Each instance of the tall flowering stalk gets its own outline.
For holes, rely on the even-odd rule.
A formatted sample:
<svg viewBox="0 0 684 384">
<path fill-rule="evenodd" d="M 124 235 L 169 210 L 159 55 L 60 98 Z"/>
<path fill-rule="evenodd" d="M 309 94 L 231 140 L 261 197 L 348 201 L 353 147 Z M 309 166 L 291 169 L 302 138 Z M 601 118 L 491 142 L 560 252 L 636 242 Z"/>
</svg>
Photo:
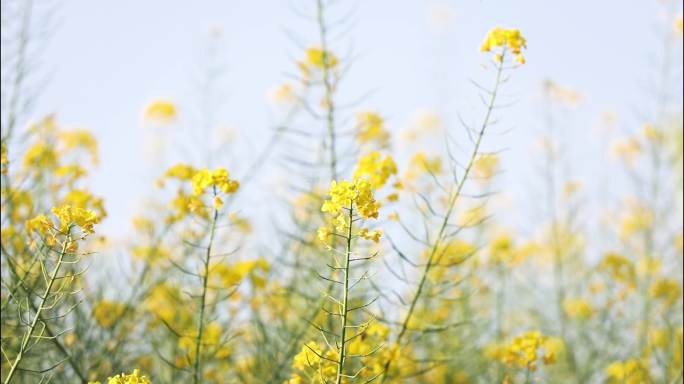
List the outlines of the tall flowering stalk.
<svg viewBox="0 0 684 384">
<path fill-rule="evenodd" d="M 417 306 L 423 295 L 431 270 L 435 267 L 437 258 L 443 253 L 444 243 L 450 235 L 448 229 L 451 224 L 452 215 L 461 196 L 464 187 L 472 169 L 480 153 L 480 148 L 485 133 L 491 122 L 493 111 L 496 105 L 499 87 L 502 82 L 502 76 L 504 68 L 507 63 L 507 55 L 511 53 L 515 55 L 515 60 L 521 64 L 525 62 L 521 52 L 526 46 L 526 40 L 517 29 L 509 29 L 495 28 L 490 31 L 481 47 L 482 52 L 496 50 L 494 60 L 496 67 L 496 74 L 493 88 L 487 91 L 489 99 L 486 105 L 486 111 L 481 124 L 475 133 L 473 148 L 460 178 L 456 179 L 448 194 L 445 213 L 437 229 L 437 233 L 430 247 L 426 262 L 423 267 L 416 289 L 408 301 L 408 308 L 399 324 L 399 330 L 394 341 L 400 349 L 408 332 Z M 384 383 L 391 377 L 390 372 L 393 363 L 398 356 L 390 353 L 384 364 L 383 375 L 380 382 Z"/>
<path fill-rule="evenodd" d="M 27 229 L 40 235 L 47 246 L 37 260 L 43 279 L 44 286 L 42 291 L 34 297 L 29 297 L 25 303 L 16 303 L 25 314 L 20 316 L 20 320 L 26 327 L 4 382 L 10 384 L 19 369 L 30 372 L 40 372 L 40 370 L 20 366 L 26 354 L 44 338 L 55 338 L 55 335 L 45 335 L 48 320 L 60 318 L 69 313 L 46 317 L 45 312 L 58 308 L 58 304 L 64 296 L 70 294 L 70 285 L 78 274 L 68 272 L 60 274 L 65 264 L 75 264 L 81 259 L 78 253 L 78 240 L 84 240 L 88 235 L 93 233 L 93 226 L 99 222 L 97 214 L 90 210 L 65 205 L 51 210 L 57 219 L 56 224 L 51 217 L 44 215 L 39 215 L 27 222 Z M 37 300 L 35 308 L 27 302 Z M 58 254 L 56 260 L 50 260 L 54 253 Z"/>
</svg>

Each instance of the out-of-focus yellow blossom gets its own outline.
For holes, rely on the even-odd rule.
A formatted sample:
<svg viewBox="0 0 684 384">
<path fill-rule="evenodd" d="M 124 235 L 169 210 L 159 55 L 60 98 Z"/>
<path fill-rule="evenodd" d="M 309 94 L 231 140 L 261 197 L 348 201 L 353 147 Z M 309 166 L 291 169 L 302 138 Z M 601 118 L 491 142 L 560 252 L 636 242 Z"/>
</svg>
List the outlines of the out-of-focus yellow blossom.
<svg viewBox="0 0 684 384">
<path fill-rule="evenodd" d="M 155 245 L 147 246 L 143 245 L 134 246 L 131 250 L 133 256 L 150 264 L 156 264 L 160 260 L 168 259 L 170 256 L 170 251 L 167 247 L 160 245 Z"/>
<path fill-rule="evenodd" d="M 550 80 L 546 80 L 544 83 L 544 88 L 548 96 L 554 101 L 560 102 L 565 104 L 573 106 L 578 104 L 582 102 L 582 94 L 581 94 L 575 90 L 556 83 Z"/>
<path fill-rule="evenodd" d="M 490 243 L 490 255 L 493 261 L 499 263 L 503 262 L 510 261 L 514 253 L 513 239 L 510 234 L 505 232 L 501 232 L 492 239 Z"/>
<path fill-rule="evenodd" d="M 178 179 L 182 181 L 191 180 L 197 171 L 193 166 L 187 164 L 179 163 L 166 170 L 165 177 Z"/>
<path fill-rule="evenodd" d="M 0 173 L 5 174 L 7 173 L 8 169 L 9 161 L 7 147 L 4 142 L 0 145 Z"/>
<path fill-rule="evenodd" d="M 322 227 L 317 230 L 317 235 L 320 241 L 325 242 L 329 239 L 330 236 L 334 233 L 330 228 L 326 227 Z"/>
<path fill-rule="evenodd" d="M 605 254 L 598 266 L 599 270 L 605 271 L 610 274 L 614 280 L 624 283 L 633 288 L 636 284 L 636 269 L 634 263 L 626 257 L 614 252 L 610 252 Z"/>
<path fill-rule="evenodd" d="M 451 269 L 450 268 L 461 264 L 473 255 L 477 249 L 475 245 L 464 240 L 459 239 L 455 239 L 441 244 L 434 251 L 430 248 L 425 250 L 421 253 L 421 257 L 426 260 L 432 255 L 433 257 L 432 263 L 433 267 L 430 269 L 428 277 L 435 282 L 444 281 L 445 277 Z"/>
<path fill-rule="evenodd" d="M 682 288 L 680 284 L 677 280 L 668 278 L 659 278 L 650 285 L 649 289 L 649 293 L 653 298 L 661 300 L 667 306 L 671 306 L 679 300 L 682 295 Z"/>
<path fill-rule="evenodd" d="M 220 262 L 212 263 L 210 267 L 210 278 L 214 287 L 227 288 L 234 287 L 244 279 L 249 278 L 253 285 L 257 287 L 262 287 L 266 284 L 264 274 L 270 270 L 271 266 L 266 260 L 261 258 L 250 260 L 240 260 L 230 264 L 226 262 Z"/>
<path fill-rule="evenodd" d="M 418 152 L 412 157 L 406 170 L 405 176 L 407 180 L 412 180 L 426 173 L 430 173 L 436 175 L 442 173 L 442 159 L 438 156 L 429 157 L 425 152 Z"/>
<path fill-rule="evenodd" d="M 475 226 L 481 223 L 487 216 L 487 207 L 483 204 L 467 208 L 459 214 L 459 225 L 464 227 L 469 226 Z"/>
<path fill-rule="evenodd" d="M 664 348 L 671 342 L 670 335 L 670 331 L 666 328 L 659 328 L 657 329 L 653 329 L 649 331 L 649 337 L 648 335 L 649 343 L 650 348 Z"/>
<path fill-rule="evenodd" d="M 475 253 L 477 249 L 475 245 L 467 241 L 459 239 L 455 239 L 445 243 L 438 248 L 436 252 L 436 259 L 440 265 L 448 266 L 461 264 Z"/>
<path fill-rule="evenodd" d="M 45 236 L 48 231 L 54 227 L 52 220 L 47 216 L 43 214 L 40 214 L 26 221 L 26 229 L 29 233 L 34 231 L 38 232 L 41 236 Z"/>
<path fill-rule="evenodd" d="M 114 323 L 120 319 L 124 312 L 126 307 L 124 303 L 108 300 L 98 300 L 93 307 L 92 312 L 93 317 L 102 328 L 110 328 Z"/>
<path fill-rule="evenodd" d="M 315 46 L 309 48 L 305 51 L 304 58 L 298 61 L 297 63 L 302 75 L 302 81 L 306 84 L 315 73 L 319 73 L 329 70 L 335 69 L 339 63 L 338 58 L 330 51 Z M 322 104 L 326 105 L 328 101 L 324 99 Z"/>
<path fill-rule="evenodd" d="M 434 110 L 428 109 L 417 110 L 412 119 L 410 126 L 401 132 L 401 139 L 407 142 L 414 142 L 421 136 L 437 132 L 442 124 L 440 117 Z"/>
<path fill-rule="evenodd" d="M 593 307 L 588 300 L 581 298 L 567 298 L 563 303 L 563 308 L 566 314 L 571 318 L 582 320 L 587 320 L 593 315 L 594 311 Z"/>
<path fill-rule="evenodd" d="M 175 104 L 171 101 L 166 99 L 158 99 L 151 102 L 146 106 L 144 110 L 143 115 L 146 120 L 156 122 L 163 123 L 167 123 L 173 121 L 177 116 L 177 108 Z"/>
<path fill-rule="evenodd" d="M 224 168 L 220 167 L 211 171 L 205 168 L 197 171 L 192 178 L 193 194 L 194 196 L 198 196 L 205 192 L 209 187 L 216 187 L 225 193 L 234 193 L 239 187 L 238 181 L 230 179 L 228 171 Z"/>
<path fill-rule="evenodd" d="M 620 235 L 622 239 L 629 239 L 635 234 L 645 231 L 652 227 L 654 219 L 653 209 L 636 199 L 627 199 L 626 204 L 620 225 Z"/>
<path fill-rule="evenodd" d="M 82 148 L 89 153 L 91 160 L 94 164 L 98 164 L 98 147 L 97 140 L 90 131 L 83 129 L 77 129 L 73 130 L 60 131 L 58 134 L 65 151 L 70 151 L 78 148 Z"/>
<path fill-rule="evenodd" d="M 647 139 L 653 142 L 661 142 L 664 138 L 664 133 L 653 124 L 651 123 L 644 123 L 641 128 L 642 135 Z"/>
<path fill-rule="evenodd" d="M 423 131 L 434 131 L 438 129 L 441 124 L 441 120 L 439 116 L 435 111 L 426 109 L 425 110 L 421 110 L 416 113 L 413 118 L 413 123 L 416 129 Z"/>
<path fill-rule="evenodd" d="M 273 102 L 279 104 L 291 104 L 297 101 L 297 96 L 294 85 L 288 82 L 281 84 L 277 85 L 270 89 L 268 93 L 268 98 Z"/>
<path fill-rule="evenodd" d="M 629 359 L 624 361 L 616 361 L 608 365 L 605 370 L 609 384 L 641 384 L 651 382 L 651 376 L 649 371 L 647 362 L 637 359 Z"/>
<path fill-rule="evenodd" d="M 390 136 L 389 132 L 384 128 L 384 120 L 378 113 L 371 111 L 365 111 L 356 113 L 356 137 L 359 142 L 364 143 L 375 143 L 381 146 L 387 146 Z"/>
<path fill-rule="evenodd" d="M 323 69 L 325 67 L 331 68 L 336 66 L 338 63 L 338 59 L 332 52 L 324 50 L 319 47 L 311 47 L 306 50 L 304 63 L 308 65 L 319 69 Z"/>
<path fill-rule="evenodd" d="M 481 52 L 488 52 L 495 48 L 500 47 L 502 48 L 501 52 L 497 52 L 495 57 L 498 62 L 503 61 L 503 53 L 508 49 L 510 49 L 512 53 L 516 55 L 516 61 L 521 64 L 525 64 L 525 59 L 522 55 L 522 50 L 526 48 L 526 40 L 518 29 L 506 29 L 497 27 L 490 30 L 480 48 Z"/>
<path fill-rule="evenodd" d="M 660 259 L 652 257 L 647 257 L 643 256 L 639 258 L 636 268 L 638 275 L 643 277 L 647 276 L 651 276 L 657 274 L 662 267 L 662 262 Z"/>
<path fill-rule="evenodd" d="M 134 369 L 130 374 L 122 373 L 118 375 L 108 378 L 106 384 L 151 384 L 151 382 L 147 376 L 141 375 L 139 369 Z M 94 382 L 89 382 L 89 384 L 100 384 L 99 380 Z"/>
<path fill-rule="evenodd" d="M 223 206 L 224 203 L 220 196 L 215 196 L 213 199 L 213 207 L 218 210 L 220 210 Z"/>
<path fill-rule="evenodd" d="M 577 91 L 567 87 L 558 84 L 550 80 L 544 81 L 544 86 L 545 90 L 550 98 L 554 101 L 562 103 L 571 106 L 575 106 L 581 103 L 584 97 Z"/>
<path fill-rule="evenodd" d="M 384 186 L 390 176 L 397 174 L 397 166 L 390 154 L 383 157 L 378 151 L 373 151 L 361 157 L 353 173 L 354 179 L 360 178 L 364 178 L 369 181 L 371 185 L 374 189 L 378 189 Z"/>
<path fill-rule="evenodd" d="M 611 154 L 615 157 L 621 159 L 631 166 L 634 163 L 638 157 L 642 152 L 642 146 L 638 138 L 634 137 L 628 137 L 615 140 L 611 146 Z"/>
<path fill-rule="evenodd" d="M 487 180 L 491 179 L 494 174 L 497 170 L 500 164 L 499 157 L 495 154 L 482 154 L 478 156 L 473 165 L 473 172 L 476 177 L 481 180 Z"/>
<path fill-rule="evenodd" d="M 175 330 L 184 330 L 193 328 L 192 314 L 189 308 L 181 305 L 181 301 L 182 294 L 179 287 L 166 283 L 162 283 L 154 286 L 145 300 L 145 309 L 153 314 L 150 325 L 155 326 L 164 323 L 170 326 Z"/>
<path fill-rule="evenodd" d="M 506 348 L 501 359 L 507 365 L 529 370 L 534 372 L 537 368 L 540 356 L 545 364 L 551 364 L 555 363 L 556 357 L 556 351 L 545 347 L 548 338 L 539 331 L 528 331 L 514 338 Z"/>
<path fill-rule="evenodd" d="M 54 174 L 61 178 L 65 178 L 65 184 L 70 187 L 72 187 L 76 181 L 83 177 L 87 174 L 87 170 L 81 166 L 77 164 L 69 164 L 67 165 L 62 165 L 55 169 Z"/>
<path fill-rule="evenodd" d="M 371 231 L 366 228 L 362 228 L 359 232 L 359 236 L 367 240 L 371 240 L 376 243 L 378 243 L 382 235 L 382 231 L 380 230 L 373 230 Z"/>
<path fill-rule="evenodd" d="M 569 198 L 577 194 L 577 193 L 582 187 L 582 181 L 572 180 L 566 182 L 563 188 L 563 191 L 565 198 Z"/>
<path fill-rule="evenodd" d="M 674 28 L 676 32 L 680 35 L 684 32 L 684 18 L 681 12 L 675 17 L 674 26 Z"/>
<path fill-rule="evenodd" d="M 249 233 L 252 231 L 252 227 L 250 221 L 236 212 L 232 212 L 229 214 L 229 218 L 232 225 L 243 233 Z"/>
<path fill-rule="evenodd" d="M 25 154 L 23 160 L 23 164 L 26 168 L 37 169 L 43 169 L 52 170 L 58 166 L 58 155 L 54 147 L 48 143 L 42 142 L 38 142 L 28 149 Z"/>
</svg>

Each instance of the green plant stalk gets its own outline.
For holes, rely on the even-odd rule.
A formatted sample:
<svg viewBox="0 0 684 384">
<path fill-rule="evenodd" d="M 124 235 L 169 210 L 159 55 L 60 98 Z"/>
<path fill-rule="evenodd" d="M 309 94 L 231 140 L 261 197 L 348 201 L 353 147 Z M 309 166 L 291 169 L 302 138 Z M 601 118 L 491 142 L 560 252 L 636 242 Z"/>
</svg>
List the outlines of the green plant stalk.
<svg viewBox="0 0 684 384">
<path fill-rule="evenodd" d="M 55 335 L 56 335 L 42 317 L 40 320 L 45 324 L 45 330 L 49 339 L 64 356 L 66 357 L 69 364 L 81 381 L 81 383 L 87 383 L 87 380 L 76 363 L 72 355 L 68 353 L 66 348 Z M 16 287 L 21 287 L 24 292 L 28 294 L 28 290 L 23 285 L 24 277 L 19 278 L 19 273 L 12 262 L 10 257 L 8 257 L 8 266 L 12 275 L 16 276 L 19 281 Z M 36 311 L 35 304 L 31 301 L 28 302 L 34 312 Z M 3 247 L 2 246 L 3 252 L 9 255 Z"/>
<path fill-rule="evenodd" d="M 341 342 L 336 380 L 336 384 L 341 384 L 344 373 L 344 368 L 346 356 L 346 331 L 347 327 L 348 313 L 349 273 L 351 254 L 352 233 L 353 221 L 353 202 L 349 209 L 349 226 L 346 241 L 346 245 L 344 275 L 343 297 L 341 315 L 342 313 L 341 327 L 342 325 L 341 334 Z"/>
<path fill-rule="evenodd" d="M 323 54 L 323 82 L 325 90 L 326 123 L 328 136 L 330 143 L 330 166 L 331 180 L 337 180 L 337 175 L 336 139 L 335 128 L 335 107 L 333 102 L 334 86 L 330 78 L 330 63 L 328 55 L 327 40 L 327 30 L 325 22 L 323 0 L 317 0 L 317 20 L 319 27 L 320 43 Z"/>
<path fill-rule="evenodd" d="M 547 204 L 551 220 L 551 231 L 553 255 L 553 260 L 554 286 L 561 337 L 566 345 L 566 359 L 576 383 L 581 384 L 581 374 L 578 370 L 577 361 L 574 351 L 567 337 L 567 326 L 568 320 L 563 305 L 566 296 L 564 286 L 564 265 L 563 260 L 564 256 L 560 244 L 560 236 L 558 224 L 559 220 L 556 205 L 557 194 L 555 170 L 556 168 L 556 157 L 551 148 L 546 159 L 547 166 L 546 171 L 547 195 Z M 548 105 L 546 105 L 546 122 L 549 138 L 552 139 L 555 135 L 553 120 L 551 110 L 550 95 L 546 94 L 546 100 Z"/>
<path fill-rule="evenodd" d="M 67 251 L 67 247 L 72 241 L 71 235 L 67 234 L 58 258 L 57 263 L 51 274 L 50 279 L 35 314 L 27 332 L 25 334 L 23 339 L 17 356 L 11 366 L 7 377 L 4 382 L 6 384 L 10 383 L 23 357 L 29 342 L 35 331 L 38 321 L 42 319 L 41 315 L 45 307 L 48 297 L 49 297 Z M 67 233 L 69 233 L 71 228 L 70 226 Z"/>
<path fill-rule="evenodd" d="M 476 159 L 486 129 L 489 124 L 501 81 L 503 66 L 505 51 L 497 67 L 497 71 L 494 89 L 491 93 L 484 119 L 479 131 L 474 147 L 467 165 L 462 176 L 457 185 L 455 193 L 450 198 L 447 211 L 442 222 L 435 242 L 431 249 L 429 257 L 424 269 L 416 291 L 412 299 L 396 340 L 397 345 L 399 346 L 408 329 L 408 325 L 414 312 L 415 308 L 424 288 L 430 270 L 435 256 L 442 241 L 451 215 L 455 207 L 456 202 L 460 196 L 466 181 Z M 393 358 L 393 356 L 386 361 L 383 370 L 384 373 L 380 382 L 381 384 L 386 382 Z"/>
<path fill-rule="evenodd" d="M 218 217 L 218 209 L 214 208 L 213 213 L 212 221 L 210 229 L 209 242 L 207 246 L 205 257 L 203 262 L 204 272 L 202 276 L 202 293 L 200 299 L 200 313 L 197 338 L 195 345 L 195 360 L 193 376 L 193 383 L 197 384 L 201 382 L 202 373 L 201 356 L 201 349 L 204 326 L 204 321 L 206 306 L 206 297 L 208 286 L 208 281 L 209 265 L 214 237 L 215 237 L 216 225 Z M 214 188 L 214 195 L 216 195 L 216 191 Z"/>
</svg>

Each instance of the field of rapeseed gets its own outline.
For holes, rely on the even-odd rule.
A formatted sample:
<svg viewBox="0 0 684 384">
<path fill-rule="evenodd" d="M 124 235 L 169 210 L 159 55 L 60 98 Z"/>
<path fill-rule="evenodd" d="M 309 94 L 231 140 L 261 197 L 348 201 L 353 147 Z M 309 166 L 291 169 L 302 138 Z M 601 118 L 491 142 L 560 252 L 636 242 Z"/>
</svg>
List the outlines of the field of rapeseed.
<svg viewBox="0 0 684 384">
<path fill-rule="evenodd" d="M 103 143 L 90 130 L 65 126 L 58 113 L 37 115 L 31 107 L 42 91 L 36 80 L 51 69 L 37 64 L 51 12 L 41 1 L 3 0 L 2 48 L 1 383 L 336 383 L 547 383 L 674 384 L 683 382 L 682 89 L 682 2 L 663 0 L 655 34 L 664 42 L 652 66 L 653 90 L 640 97 L 654 112 L 637 111 L 602 146 L 611 162 L 591 162 L 596 175 L 605 167 L 618 191 L 584 187 L 596 181 L 575 178 L 566 148 L 572 144 L 563 132 L 590 128 L 568 124 L 576 106 L 585 101 L 581 92 L 547 79 L 541 84 L 525 84 L 528 56 L 536 42 L 515 26 L 486 25 L 488 32 L 477 41 L 463 40 L 480 64 L 468 70 L 483 75 L 467 84 L 454 84 L 473 106 L 449 122 L 426 110 L 399 133 L 386 111 L 373 109 L 360 90 L 351 102 L 342 91 L 360 58 L 339 48 L 354 20 L 346 1 L 304 0 L 296 10 L 315 33 L 301 38 L 282 83 L 266 92 L 281 121 L 246 154 L 234 157 L 220 155 L 244 145 L 239 139 L 218 152 L 199 129 L 195 157 L 167 153 L 152 160 L 146 204 L 130 221 L 125 239 L 114 241 L 105 224 L 112 215 L 105 197 L 92 192 L 89 180 L 98 170 Z M 491 145 L 491 137 L 514 136 L 526 126 L 513 130 L 517 96 L 532 88 L 539 92 L 541 126 L 535 163 L 508 164 L 501 148 Z M 187 108 L 172 99 L 158 98 L 140 106 L 148 147 L 157 146 Z M 518 186 L 527 184 L 539 212 L 524 217 L 501 201 L 508 186 L 498 180 L 508 167 L 533 168 L 536 180 L 516 180 Z M 285 181 L 256 204 L 249 196 L 264 190 L 259 181 L 276 175 Z"/>
</svg>

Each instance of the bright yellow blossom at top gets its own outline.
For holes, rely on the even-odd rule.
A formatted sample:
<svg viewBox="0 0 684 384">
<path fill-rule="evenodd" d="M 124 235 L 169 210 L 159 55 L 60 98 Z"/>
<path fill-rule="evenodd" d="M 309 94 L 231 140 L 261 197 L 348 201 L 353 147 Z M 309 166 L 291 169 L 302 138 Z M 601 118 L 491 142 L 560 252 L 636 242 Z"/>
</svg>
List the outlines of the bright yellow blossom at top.
<svg viewBox="0 0 684 384">
<path fill-rule="evenodd" d="M 84 234 L 94 233 L 93 226 L 100 222 L 100 217 L 94 211 L 66 204 L 52 208 L 52 212 L 58 219 L 60 225 L 55 225 L 49 217 L 43 214 L 38 215 L 26 222 L 26 228 L 29 232 L 36 231 L 44 236 L 50 230 L 55 229 L 65 234 L 71 226 L 76 226 L 80 227 Z"/>
<path fill-rule="evenodd" d="M 192 178 L 193 194 L 195 196 L 199 196 L 210 187 L 216 187 L 225 193 L 234 193 L 239 187 L 239 182 L 235 180 L 230 180 L 228 171 L 224 168 L 219 167 L 211 171 L 208 169 L 202 169 L 196 172 Z"/>
<path fill-rule="evenodd" d="M 357 179 L 351 182 L 344 180 L 338 182 L 333 180 L 330 185 L 329 193 L 329 199 L 324 202 L 321 208 L 321 212 L 327 212 L 336 215 L 340 213 L 343 208 L 350 208 L 355 207 L 358 213 L 365 218 L 378 218 L 378 213 L 379 205 L 374 198 L 370 182 L 364 179 Z"/>
<path fill-rule="evenodd" d="M 144 118 L 149 121 L 164 123 L 167 123 L 174 120 L 177 116 L 177 108 L 175 104 L 171 101 L 166 99 L 158 99 L 153 101 L 145 107 L 143 114 Z"/>
<path fill-rule="evenodd" d="M 526 49 L 526 40 L 518 29 L 506 29 L 497 27 L 489 31 L 486 37 L 480 48 L 481 52 L 488 52 L 497 47 L 501 47 L 503 51 L 510 49 L 516 56 L 516 61 L 521 64 L 525 64 L 525 59 L 522 55 L 522 49 Z M 497 53 L 496 58 L 499 62 L 503 60 L 503 53 Z"/>
<path fill-rule="evenodd" d="M 370 182 L 373 188 L 378 189 L 383 186 L 391 175 L 395 175 L 397 172 L 397 166 L 393 159 L 390 155 L 383 156 L 377 151 L 373 151 L 360 158 L 353 175 L 354 178 L 364 178 Z"/>
<path fill-rule="evenodd" d="M 331 224 L 340 232 L 344 232 L 351 229 L 352 224 L 349 217 L 350 212 L 366 219 L 378 217 L 379 203 L 375 200 L 370 182 L 362 178 L 358 178 L 351 181 L 344 180 L 331 182 L 328 194 L 330 199 L 325 200 L 321 207 L 321 211 L 331 213 L 334 217 Z M 377 242 L 382 234 L 379 230 L 371 231 L 362 227 L 357 235 L 363 238 Z M 334 232 L 324 227 L 318 230 L 318 238 L 324 241 Z"/>
<path fill-rule="evenodd" d="M 52 208 L 52 212 L 58 219 L 60 223 L 59 230 L 64 233 L 68 230 L 69 226 L 75 225 L 81 228 L 86 233 L 94 233 L 93 226 L 98 223 L 100 219 L 94 211 L 77 207 L 74 207 L 70 205 L 63 205 L 61 206 Z"/>
</svg>

